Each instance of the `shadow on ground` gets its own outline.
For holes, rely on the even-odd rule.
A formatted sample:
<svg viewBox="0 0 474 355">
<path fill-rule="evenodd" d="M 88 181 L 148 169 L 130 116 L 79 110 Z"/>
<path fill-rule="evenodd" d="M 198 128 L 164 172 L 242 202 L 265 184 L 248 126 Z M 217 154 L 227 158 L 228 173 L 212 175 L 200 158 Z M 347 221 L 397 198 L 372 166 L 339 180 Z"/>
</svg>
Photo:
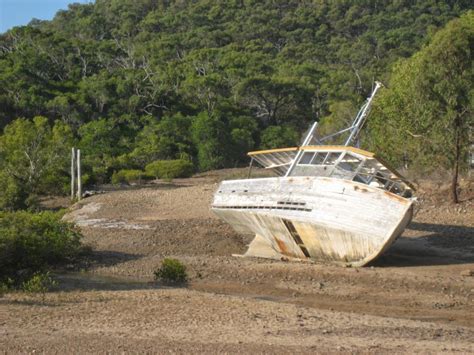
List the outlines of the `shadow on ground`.
<svg viewBox="0 0 474 355">
<path fill-rule="evenodd" d="M 186 288 L 189 284 L 166 284 L 156 281 L 145 282 L 132 279 L 104 276 L 86 272 L 70 272 L 55 274 L 54 278 L 59 284 L 49 291 L 53 292 L 58 291 L 64 292 L 83 291 L 123 291 L 142 290 L 159 289 Z M 73 300 L 52 298 L 46 293 L 44 296 L 40 293 L 33 294 L 29 293 L 19 293 L 17 290 L 15 299 L 0 298 L 0 304 L 13 304 L 30 306 L 53 307 L 59 306 L 65 302 L 78 302 Z M 97 301 L 105 300 L 99 293 Z"/>
<path fill-rule="evenodd" d="M 165 283 L 158 281 L 143 281 L 132 278 L 109 276 L 99 275 L 87 272 L 72 272 L 55 275 L 55 279 L 59 282 L 58 290 L 65 291 L 109 291 L 136 290 L 159 289 L 182 288 L 188 287 L 188 283 L 181 283 L 175 284 Z"/>
<path fill-rule="evenodd" d="M 114 251 L 100 250 L 94 250 L 89 253 L 85 259 L 86 265 L 87 263 L 87 268 L 92 267 L 104 267 L 113 266 L 124 262 L 141 259 L 144 256 L 140 254 L 133 254 Z"/>
<path fill-rule="evenodd" d="M 161 282 L 144 280 L 123 276 L 112 276 L 95 274 L 92 270 L 96 268 L 114 266 L 128 261 L 140 259 L 144 255 L 102 250 L 93 250 L 84 261 L 84 268 L 78 268 L 85 271 L 58 271 L 54 278 L 60 283 L 58 289 L 62 291 L 70 291 L 81 290 L 85 291 L 92 290 L 139 290 L 148 289 L 186 287 L 187 283 L 181 284 L 166 284 Z"/>
<path fill-rule="evenodd" d="M 416 231 L 427 232 L 427 234 L 417 237 L 400 237 L 383 255 L 369 265 L 380 267 L 445 265 L 466 264 L 474 263 L 474 228 L 465 226 L 433 224 L 412 222 L 407 229 Z"/>
<path fill-rule="evenodd" d="M 170 181 L 168 182 L 164 181 L 160 182 L 149 182 L 138 184 L 132 184 L 134 185 L 126 184 L 121 184 L 117 185 L 109 184 L 97 185 L 91 186 L 89 190 L 94 194 L 98 194 L 102 193 L 118 191 L 131 191 L 144 189 L 163 190 L 168 190 L 186 187 L 186 185 L 180 184 L 174 181 Z"/>
<path fill-rule="evenodd" d="M 56 275 L 55 278 L 59 283 L 59 290 L 68 292 L 69 291 L 75 291 L 79 290 L 86 291 L 90 291 L 94 290 L 101 291 L 136 290 L 153 289 L 163 288 L 165 286 L 157 282 L 138 281 L 135 279 L 122 278 L 116 277 L 99 275 L 88 272 L 71 272 L 73 273 L 68 273 Z"/>
</svg>

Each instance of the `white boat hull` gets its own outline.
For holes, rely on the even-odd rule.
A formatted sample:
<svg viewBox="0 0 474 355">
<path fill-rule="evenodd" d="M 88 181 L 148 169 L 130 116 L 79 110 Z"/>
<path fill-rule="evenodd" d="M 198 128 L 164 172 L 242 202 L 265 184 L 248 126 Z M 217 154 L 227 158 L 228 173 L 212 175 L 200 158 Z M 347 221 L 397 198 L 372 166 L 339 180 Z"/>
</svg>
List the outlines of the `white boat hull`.
<svg viewBox="0 0 474 355">
<path fill-rule="evenodd" d="M 411 220 L 413 212 L 413 201 L 378 188 L 352 181 L 323 177 L 283 177 L 225 181 L 221 183 L 215 195 L 212 208 L 214 213 L 234 227 L 237 232 L 256 234 L 256 237 L 245 255 L 272 258 L 279 258 L 283 257 L 314 260 L 319 262 L 340 263 L 356 266 L 362 266 L 375 259 L 387 249 L 403 231 Z"/>
</svg>

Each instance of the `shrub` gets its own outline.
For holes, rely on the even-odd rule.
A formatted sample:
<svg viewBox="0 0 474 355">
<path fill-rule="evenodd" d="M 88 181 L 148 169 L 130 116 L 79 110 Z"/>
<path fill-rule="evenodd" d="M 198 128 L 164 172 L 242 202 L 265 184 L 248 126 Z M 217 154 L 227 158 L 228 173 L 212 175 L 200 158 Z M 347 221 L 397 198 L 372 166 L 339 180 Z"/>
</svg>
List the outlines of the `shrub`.
<svg viewBox="0 0 474 355">
<path fill-rule="evenodd" d="M 0 170 L 0 210 L 14 210 L 27 207 L 26 200 L 28 197 L 28 193 L 25 188 L 13 178 L 4 172 Z"/>
<path fill-rule="evenodd" d="M 146 166 L 145 170 L 148 175 L 153 176 L 159 178 L 170 180 L 174 178 L 181 178 L 190 177 L 192 174 L 194 169 L 193 165 L 189 160 L 183 159 L 179 159 L 175 160 L 161 160 L 155 161 L 151 163 Z"/>
<path fill-rule="evenodd" d="M 35 273 L 62 262 L 70 261 L 77 257 L 83 250 L 80 241 L 81 235 L 72 224 L 61 221 L 61 214 L 50 212 L 33 213 L 23 211 L 19 212 L 0 212 L 0 282 L 10 278 L 14 279 L 18 284 Z"/>
<path fill-rule="evenodd" d="M 38 293 L 42 295 L 42 301 L 44 302 L 45 298 L 45 294 L 53 287 L 57 286 L 58 282 L 52 279 L 49 272 L 37 272 L 28 280 L 23 283 L 22 286 L 23 291 L 30 293 Z"/>
<path fill-rule="evenodd" d="M 161 266 L 154 274 L 156 280 L 161 280 L 166 283 L 183 283 L 187 281 L 187 277 L 186 268 L 179 260 L 170 258 L 165 258 L 162 262 Z"/>
<path fill-rule="evenodd" d="M 1 298 L 12 289 L 14 285 L 14 281 L 12 279 L 8 278 L 7 279 L 1 282 L 0 283 L 0 298 Z"/>
<path fill-rule="evenodd" d="M 143 171 L 134 169 L 123 169 L 113 174 L 111 180 L 113 184 L 126 183 L 130 184 L 131 183 L 141 183 L 142 180 L 145 180 L 149 177 Z"/>
<path fill-rule="evenodd" d="M 40 185 L 40 194 L 50 192 L 59 193 L 63 195 L 67 195 L 70 191 L 70 180 L 71 182 L 70 176 L 59 176 L 49 175 L 44 178 L 44 180 L 40 182 L 39 187 Z M 85 185 L 84 179 L 84 175 L 82 175 L 82 185 Z"/>
</svg>

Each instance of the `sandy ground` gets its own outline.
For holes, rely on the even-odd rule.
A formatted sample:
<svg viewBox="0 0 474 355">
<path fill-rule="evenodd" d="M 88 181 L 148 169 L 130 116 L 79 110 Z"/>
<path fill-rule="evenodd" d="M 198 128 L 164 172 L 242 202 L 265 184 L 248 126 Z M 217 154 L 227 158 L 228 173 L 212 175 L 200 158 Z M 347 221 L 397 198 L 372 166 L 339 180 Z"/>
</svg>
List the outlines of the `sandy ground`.
<svg viewBox="0 0 474 355">
<path fill-rule="evenodd" d="M 209 205 L 220 178 L 243 173 L 239 171 L 226 171 L 207 176 L 109 192 L 88 198 L 74 206 L 68 217 L 78 223 L 85 237 L 83 241 L 93 247 L 93 255 L 80 266 L 70 266 L 74 271 L 57 273 L 61 288 L 46 295 L 46 301 L 19 293 L 9 294 L 0 300 L 0 352 L 47 353 L 82 352 L 211 352 L 305 353 L 324 352 L 380 353 L 385 352 L 474 352 L 474 193 L 466 182 L 463 186 L 463 203 L 455 206 L 447 203 L 444 185 L 421 181 L 420 202 L 417 215 L 402 237 L 379 259 L 370 266 L 358 269 L 307 263 L 275 261 L 232 257 L 233 253 L 243 253 L 252 237 L 239 235 L 209 212 Z M 190 278 L 188 285 L 180 288 L 167 287 L 153 281 L 153 274 L 164 257 L 176 257 L 186 264 Z"/>
</svg>

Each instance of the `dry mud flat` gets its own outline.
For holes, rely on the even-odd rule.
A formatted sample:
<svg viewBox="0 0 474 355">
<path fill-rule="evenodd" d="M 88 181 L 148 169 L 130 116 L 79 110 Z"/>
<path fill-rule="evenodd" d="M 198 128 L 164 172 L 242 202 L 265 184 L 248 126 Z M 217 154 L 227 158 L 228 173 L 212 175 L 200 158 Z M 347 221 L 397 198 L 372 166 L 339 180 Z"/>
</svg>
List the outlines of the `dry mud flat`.
<svg viewBox="0 0 474 355">
<path fill-rule="evenodd" d="M 60 275 L 62 289 L 47 295 L 46 302 L 20 294 L 10 294 L 0 300 L 0 350 L 6 352 L 43 352 L 52 353 L 77 352 L 238 352 L 295 353 L 334 352 L 474 352 L 474 196 L 468 184 L 463 185 L 465 202 L 455 207 L 443 200 L 443 186 L 426 182 L 422 184 L 420 209 L 410 227 L 389 251 L 370 267 L 356 269 L 305 263 L 281 262 L 230 257 L 231 253 L 243 253 L 251 237 L 238 235 L 208 212 L 217 181 L 223 176 L 207 176 L 96 195 L 75 206 L 69 217 L 80 225 L 86 242 L 95 248 L 85 273 L 73 272 Z M 168 288 L 153 282 L 153 272 L 166 256 L 179 258 L 187 265 L 191 281 L 185 288 Z"/>
</svg>

